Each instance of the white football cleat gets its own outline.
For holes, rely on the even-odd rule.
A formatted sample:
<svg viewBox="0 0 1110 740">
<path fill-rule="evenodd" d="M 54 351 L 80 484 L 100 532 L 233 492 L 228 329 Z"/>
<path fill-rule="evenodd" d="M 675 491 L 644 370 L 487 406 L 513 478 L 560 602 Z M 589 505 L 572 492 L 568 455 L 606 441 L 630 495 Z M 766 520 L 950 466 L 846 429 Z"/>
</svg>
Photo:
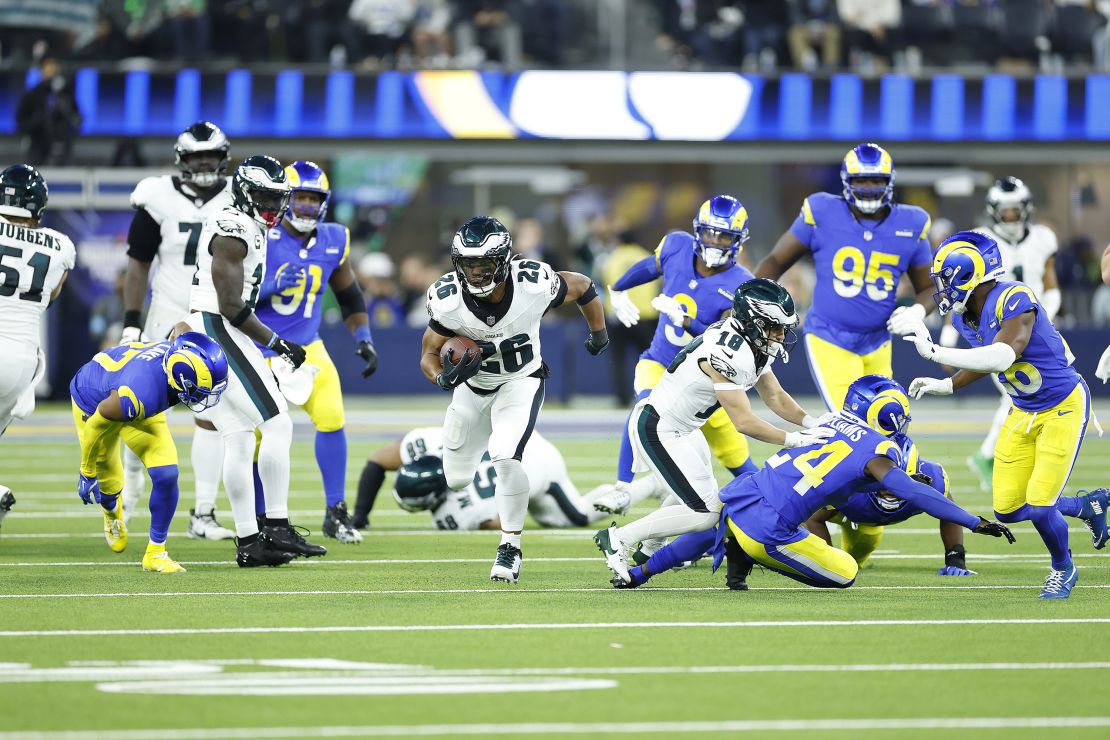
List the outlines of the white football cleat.
<svg viewBox="0 0 1110 740">
<path fill-rule="evenodd" d="M 509 583 L 516 583 L 519 578 L 522 562 L 522 550 L 506 542 L 501 544 L 498 548 L 494 563 L 490 575 L 490 580 Z"/>
<path fill-rule="evenodd" d="M 608 529 L 600 530 L 595 534 L 594 541 L 604 556 L 608 567 L 615 577 L 624 583 L 631 583 L 631 578 L 628 571 L 628 564 L 625 554 L 625 547 L 616 532 L 615 521 Z"/>
<path fill-rule="evenodd" d="M 190 509 L 190 522 L 187 532 L 187 536 L 193 539 L 226 540 L 235 538 L 235 532 L 222 526 L 215 518 L 214 507 L 204 510 Z"/>
<path fill-rule="evenodd" d="M 595 499 L 593 505 L 595 510 L 613 515 L 625 515 L 632 506 L 632 498 L 626 483 L 619 482 L 611 486 L 611 490 Z"/>
</svg>

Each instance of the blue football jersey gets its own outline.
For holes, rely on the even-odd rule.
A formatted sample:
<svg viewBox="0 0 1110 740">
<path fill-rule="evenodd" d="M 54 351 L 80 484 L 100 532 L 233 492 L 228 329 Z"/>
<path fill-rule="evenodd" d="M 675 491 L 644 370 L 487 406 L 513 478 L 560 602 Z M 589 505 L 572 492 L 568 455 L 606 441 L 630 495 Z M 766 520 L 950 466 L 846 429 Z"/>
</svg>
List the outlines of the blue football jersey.
<svg viewBox="0 0 1110 740">
<path fill-rule="evenodd" d="M 1029 343 L 1011 367 L 996 376 L 1019 410 L 1034 412 L 1041 411 L 1057 406 L 1073 391 L 1081 379 L 1072 365 L 1074 359 L 1061 336 L 1041 309 L 1031 289 L 1022 283 L 999 281 L 987 297 L 977 326 L 973 326 L 968 315 L 953 314 L 953 324 L 968 343 L 974 348 L 991 344 L 1001 329 L 1002 322 L 1029 311 L 1035 312 L 1035 319 Z"/>
<path fill-rule="evenodd" d="M 678 231 L 670 233 L 662 239 L 655 252 L 656 259 L 663 276 L 662 294 L 673 298 L 680 303 L 695 321 L 689 331 L 673 325 L 666 317 L 661 316 L 650 346 L 640 357 L 668 366 L 680 350 L 712 324 L 719 320 L 725 311 L 730 311 L 736 288 L 754 277 L 749 270 L 735 263 L 722 272 L 708 277 L 700 275 L 695 268 L 696 257 L 693 234 Z"/>
<path fill-rule="evenodd" d="M 815 512 L 828 506 L 838 507 L 862 487 L 875 481 L 865 472 L 866 465 L 876 457 L 885 456 L 904 469 L 905 463 L 898 444 L 860 422 L 842 416 L 825 425 L 835 430 L 835 434 L 823 444 L 783 450 L 769 459 L 760 471 L 734 480 L 721 491 L 720 496 L 729 517 L 763 500 L 779 515 L 777 525 L 790 530 L 801 525 Z"/>
<path fill-rule="evenodd" d="M 271 276 L 287 270 L 304 270 L 305 278 L 300 284 L 286 289 L 259 301 L 255 313 L 263 323 L 283 337 L 301 345 L 306 345 L 318 339 L 323 306 L 322 300 L 332 274 L 348 257 L 351 236 L 345 226 L 333 223 L 320 223 L 306 245 L 286 231 L 283 224 L 270 230 L 267 237 L 266 275 Z M 276 353 L 262 347 L 264 355 L 271 356 Z"/>
<path fill-rule="evenodd" d="M 890 339 L 885 324 L 896 306 L 896 291 L 902 276 L 911 266 L 930 265 L 932 256 L 927 236 L 931 220 L 925 211 L 915 206 L 893 203 L 887 216 L 880 221 L 857 221 L 843 197 L 828 193 L 816 193 L 806 198 L 790 231 L 812 251 L 816 273 L 813 302 L 804 322 L 806 330 L 827 341 L 858 354 L 870 353 Z"/>
<path fill-rule="evenodd" d="M 172 342 L 132 343 L 107 349 L 95 355 L 93 359 L 80 368 L 70 383 L 70 395 L 78 407 L 87 414 L 94 413 L 98 405 L 109 396 L 113 390 L 117 392 L 124 414 L 129 421 L 151 417 L 166 410 L 178 402 L 176 395 L 172 395 L 163 362 Z"/>
</svg>

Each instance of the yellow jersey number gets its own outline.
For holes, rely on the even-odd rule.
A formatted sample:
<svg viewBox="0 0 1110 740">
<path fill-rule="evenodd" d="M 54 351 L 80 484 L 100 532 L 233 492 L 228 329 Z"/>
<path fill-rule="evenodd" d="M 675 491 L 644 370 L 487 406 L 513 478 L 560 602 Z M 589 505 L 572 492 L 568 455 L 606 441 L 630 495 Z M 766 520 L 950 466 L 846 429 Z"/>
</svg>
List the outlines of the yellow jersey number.
<svg viewBox="0 0 1110 740">
<path fill-rule="evenodd" d="M 692 335 L 683 328 L 673 325 L 666 316 L 661 315 L 658 320 L 664 323 L 664 335 L 671 344 L 681 347 L 685 346 L 693 339 Z M 692 319 L 697 317 L 697 305 L 694 299 L 686 294 L 678 293 L 672 298 L 681 305 Z"/>
<path fill-rule="evenodd" d="M 125 345 L 129 348 L 117 359 L 113 359 L 107 352 L 99 352 L 94 356 L 93 361 L 109 372 L 116 372 L 123 368 L 129 361 L 146 349 L 153 346 L 154 342 L 132 342 Z"/>
<path fill-rule="evenodd" d="M 308 264 L 306 268 L 307 278 L 300 281 L 295 285 L 271 296 L 271 305 L 279 314 L 288 316 L 294 314 L 304 303 L 304 316 L 309 319 L 312 315 L 315 303 L 322 287 L 323 279 L 323 270 L 318 264 Z M 289 264 L 283 264 L 278 269 L 278 273 L 287 269 L 295 269 Z"/>
<path fill-rule="evenodd" d="M 1016 362 L 997 376 L 1007 394 L 1015 397 L 1033 394 L 1041 388 L 1043 381 L 1041 374 L 1032 364 L 1025 362 Z"/>
<path fill-rule="evenodd" d="M 832 285 L 839 296 L 852 299 L 866 289 L 868 297 L 875 301 L 884 300 L 894 291 L 897 281 L 891 268 L 897 267 L 900 258 L 896 255 L 874 251 L 867 260 L 861 250 L 853 246 L 843 246 L 835 253 L 832 260 L 832 267 L 835 279 Z"/>
<path fill-rule="evenodd" d="M 844 440 L 836 440 L 820 447 L 803 453 L 793 459 L 793 464 L 802 476 L 793 488 L 796 493 L 803 495 L 823 483 L 825 477 L 851 454 L 853 448 Z M 780 452 L 766 461 L 769 467 L 776 468 L 792 459 L 786 453 Z"/>
</svg>

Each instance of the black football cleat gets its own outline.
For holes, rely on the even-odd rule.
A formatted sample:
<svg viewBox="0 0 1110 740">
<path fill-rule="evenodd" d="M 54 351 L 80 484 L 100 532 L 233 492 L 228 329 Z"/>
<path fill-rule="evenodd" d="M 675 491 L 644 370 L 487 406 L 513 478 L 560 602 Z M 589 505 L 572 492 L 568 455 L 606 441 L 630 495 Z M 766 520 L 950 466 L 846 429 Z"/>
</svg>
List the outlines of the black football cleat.
<svg viewBox="0 0 1110 740">
<path fill-rule="evenodd" d="M 358 544 L 362 542 L 362 534 L 352 522 L 345 502 L 341 501 L 334 506 L 327 507 L 323 523 L 322 530 L 325 537 L 335 539 L 344 544 Z"/>
<path fill-rule="evenodd" d="M 285 525 L 266 525 L 262 531 L 270 538 L 277 549 L 290 553 L 307 557 L 326 555 L 327 551 L 325 547 L 308 542 L 290 523 Z"/>
<path fill-rule="evenodd" d="M 236 540 L 237 546 L 236 564 L 241 568 L 270 566 L 274 567 L 286 564 L 296 558 L 295 554 L 278 549 L 272 539 L 264 533 L 260 532 L 254 542 L 243 544 Z"/>
<path fill-rule="evenodd" d="M 724 539 L 727 565 L 726 574 L 726 584 L 730 590 L 745 591 L 749 589 L 746 579 L 754 567 L 754 563 L 744 552 L 734 538 L 728 537 Z"/>
</svg>

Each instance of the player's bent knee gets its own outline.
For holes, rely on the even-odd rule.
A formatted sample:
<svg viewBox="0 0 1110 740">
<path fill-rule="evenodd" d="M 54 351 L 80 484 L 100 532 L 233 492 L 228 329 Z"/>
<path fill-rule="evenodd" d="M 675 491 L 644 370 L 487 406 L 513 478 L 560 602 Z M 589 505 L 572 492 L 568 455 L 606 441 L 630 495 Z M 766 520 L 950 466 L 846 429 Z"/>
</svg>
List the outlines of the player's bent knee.
<svg viewBox="0 0 1110 740">
<path fill-rule="evenodd" d="M 165 486 L 176 486 L 179 478 L 179 469 L 177 465 L 166 465 L 154 467 L 148 469 L 148 474 L 154 487 L 157 488 Z"/>
</svg>

